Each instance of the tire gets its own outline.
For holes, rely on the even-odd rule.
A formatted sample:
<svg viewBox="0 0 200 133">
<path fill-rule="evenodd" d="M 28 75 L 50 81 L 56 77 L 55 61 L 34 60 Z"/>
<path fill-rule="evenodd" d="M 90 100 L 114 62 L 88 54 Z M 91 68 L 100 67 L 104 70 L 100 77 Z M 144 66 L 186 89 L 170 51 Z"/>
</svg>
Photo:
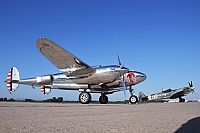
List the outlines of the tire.
<svg viewBox="0 0 200 133">
<path fill-rule="evenodd" d="M 105 95 L 103 95 L 99 97 L 99 102 L 102 104 L 107 104 L 108 102 L 108 97 Z"/>
<path fill-rule="evenodd" d="M 91 101 L 91 97 L 90 93 L 86 92 L 82 92 L 81 94 L 80 92 L 79 98 L 79 102 L 82 104 L 89 104 Z"/>
<path fill-rule="evenodd" d="M 180 97 L 179 102 L 185 102 L 185 99 L 181 98 Z"/>
<path fill-rule="evenodd" d="M 139 101 L 138 100 L 137 96 L 133 95 L 131 95 L 129 99 L 129 101 L 131 104 L 135 104 Z"/>
</svg>

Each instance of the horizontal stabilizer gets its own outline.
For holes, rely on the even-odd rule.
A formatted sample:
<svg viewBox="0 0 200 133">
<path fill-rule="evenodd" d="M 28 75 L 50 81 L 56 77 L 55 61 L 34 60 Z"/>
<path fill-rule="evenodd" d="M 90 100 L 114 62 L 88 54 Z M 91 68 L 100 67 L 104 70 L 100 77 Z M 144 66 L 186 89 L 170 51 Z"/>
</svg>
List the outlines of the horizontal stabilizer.
<svg viewBox="0 0 200 133">
<path fill-rule="evenodd" d="M 20 76 L 19 77 L 19 72 L 16 67 L 12 67 L 9 71 L 6 82 L 8 90 L 13 92 L 18 88 L 19 84 Z"/>
</svg>

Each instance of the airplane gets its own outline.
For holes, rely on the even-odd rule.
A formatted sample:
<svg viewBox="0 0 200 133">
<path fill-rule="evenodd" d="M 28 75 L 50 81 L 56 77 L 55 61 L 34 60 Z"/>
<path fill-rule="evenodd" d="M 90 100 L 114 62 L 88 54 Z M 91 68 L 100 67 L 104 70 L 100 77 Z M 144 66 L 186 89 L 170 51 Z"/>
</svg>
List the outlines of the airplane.
<svg viewBox="0 0 200 133">
<path fill-rule="evenodd" d="M 190 87 L 183 87 L 178 89 L 172 90 L 173 89 L 168 89 L 159 93 L 155 93 L 148 96 L 146 96 L 143 92 L 139 92 L 138 98 L 140 99 L 138 100 L 144 102 L 148 100 L 149 101 L 158 101 L 164 99 L 174 99 L 179 98 L 179 102 L 185 102 L 185 99 L 182 98 L 182 96 L 185 96 L 191 92 L 193 93 L 195 88 L 193 85 L 192 80 L 189 84 L 188 82 L 189 86 Z"/>
<path fill-rule="evenodd" d="M 12 67 L 9 72 L 7 78 L 6 82 L 8 90 L 10 93 L 15 91 L 18 87 L 20 83 L 21 84 L 32 86 L 33 88 L 40 87 L 41 93 L 44 94 L 49 94 L 51 91 L 51 89 L 74 90 L 78 90 L 80 92 L 79 97 L 79 102 L 83 104 L 87 104 L 91 102 L 91 93 L 100 93 L 99 102 L 102 104 L 106 104 L 108 101 L 108 97 L 105 95 L 116 93 L 114 92 L 124 91 L 124 96 L 126 90 L 129 90 L 131 95 L 129 99 L 130 103 L 137 103 L 138 101 L 137 96 L 133 95 L 134 89 L 132 89 L 132 86 L 138 84 L 142 82 L 146 79 L 146 75 L 140 72 L 136 71 L 131 71 L 127 68 L 121 65 L 121 62 L 118 55 L 119 65 L 115 65 L 101 66 L 102 65 L 92 67 L 87 64 L 69 52 L 58 45 L 52 41 L 46 38 L 39 38 L 36 42 L 37 47 L 40 52 L 53 64 L 61 71 L 61 73 L 51 74 L 47 75 L 39 76 L 32 78 L 20 79 L 19 72 L 16 67 Z"/>
</svg>

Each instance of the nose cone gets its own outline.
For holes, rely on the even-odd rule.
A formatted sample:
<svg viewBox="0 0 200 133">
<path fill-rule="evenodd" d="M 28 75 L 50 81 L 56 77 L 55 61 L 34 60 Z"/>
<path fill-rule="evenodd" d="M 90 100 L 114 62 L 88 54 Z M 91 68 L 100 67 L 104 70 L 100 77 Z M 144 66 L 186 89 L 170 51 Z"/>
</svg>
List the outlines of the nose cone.
<svg viewBox="0 0 200 133">
<path fill-rule="evenodd" d="M 142 81 L 146 80 L 147 76 L 143 73 L 136 71 L 134 71 L 136 78 L 137 76 L 137 81 L 140 82 L 144 82 Z"/>
</svg>

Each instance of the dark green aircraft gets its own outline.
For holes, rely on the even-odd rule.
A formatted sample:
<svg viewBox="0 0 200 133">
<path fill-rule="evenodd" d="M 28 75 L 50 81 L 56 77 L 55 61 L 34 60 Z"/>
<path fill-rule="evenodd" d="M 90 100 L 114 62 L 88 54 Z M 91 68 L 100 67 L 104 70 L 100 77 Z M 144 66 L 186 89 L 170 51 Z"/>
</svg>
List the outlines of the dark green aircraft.
<svg viewBox="0 0 200 133">
<path fill-rule="evenodd" d="M 172 89 L 168 89 L 159 93 L 155 93 L 148 96 L 146 96 L 143 92 L 139 92 L 139 96 L 138 96 L 140 101 L 144 102 L 148 100 L 153 101 L 158 101 L 162 99 L 174 99 L 179 98 L 179 102 L 186 102 L 184 101 L 186 100 L 181 97 L 185 96 L 191 92 L 193 93 L 195 88 L 193 85 L 192 81 L 190 82 L 188 87 L 185 87 L 173 90 Z"/>
</svg>

